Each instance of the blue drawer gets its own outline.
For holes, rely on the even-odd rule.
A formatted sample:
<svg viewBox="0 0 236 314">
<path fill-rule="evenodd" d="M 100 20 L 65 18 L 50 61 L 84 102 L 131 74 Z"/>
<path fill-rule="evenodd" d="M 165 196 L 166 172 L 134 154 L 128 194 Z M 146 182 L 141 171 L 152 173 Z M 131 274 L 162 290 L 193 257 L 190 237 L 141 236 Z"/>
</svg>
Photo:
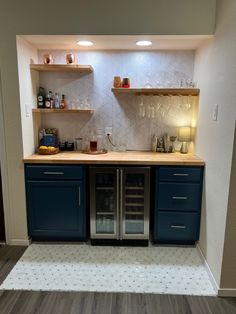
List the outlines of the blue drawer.
<svg viewBox="0 0 236 314">
<path fill-rule="evenodd" d="M 202 167 L 160 167 L 159 170 L 159 174 L 157 179 L 160 181 L 167 181 L 186 182 L 201 181 L 202 173 Z"/>
<path fill-rule="evenodd" d="M 154 240 L 159 242 L 178 243 L 191 243 L 196 241 L 199 237 L 199 214 L 195 213 L 188 213 L 158 212 L 156 219 L 156 228 L 154 236 Z"/>
<path fill-rule="evenodd" d="M 26 165 L 25 169 L 26 179 L 60 179 L 64 180 L 67 179 L 82 179 L 84 175 L 84 167 L 82 166 L 70 165 Z"/>
<path fill-rule="evenodd" d="M 200 211 L 201 193 L 201 185 L 198 183 L 176 183 L 162 182 L 157 185 L 158 191 L 157 190 L 158 197 L 157 206 L 159 210 L 182 211 Z"/>
</svg>

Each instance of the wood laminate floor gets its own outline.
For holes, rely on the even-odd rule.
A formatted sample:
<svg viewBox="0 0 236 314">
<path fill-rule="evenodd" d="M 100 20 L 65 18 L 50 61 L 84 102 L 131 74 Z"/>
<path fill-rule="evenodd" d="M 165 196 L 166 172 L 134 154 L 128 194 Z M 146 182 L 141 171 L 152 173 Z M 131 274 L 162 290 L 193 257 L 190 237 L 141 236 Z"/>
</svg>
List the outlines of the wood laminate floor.
<svg viewBox="0 0 236 314">
<path fill-rule="evenodd" d="M 61 314 L 81 313 L 86 314 L 151 314 L 236 314 L 236 298 L 199 297 L 193 296 L 143 294 L 117 293 L 55 292 L 50 292 L 40 291 L 36 292 L 26 291 L 0 291 L 0 314 L 6 314 L 10 313 L 25 314 L 37 313 L 50 314 L 52 313 Z M 4 246 L 0 248 L 0 284 L 14 266 L 25 250 L 24 247 Z"/>
</svg>

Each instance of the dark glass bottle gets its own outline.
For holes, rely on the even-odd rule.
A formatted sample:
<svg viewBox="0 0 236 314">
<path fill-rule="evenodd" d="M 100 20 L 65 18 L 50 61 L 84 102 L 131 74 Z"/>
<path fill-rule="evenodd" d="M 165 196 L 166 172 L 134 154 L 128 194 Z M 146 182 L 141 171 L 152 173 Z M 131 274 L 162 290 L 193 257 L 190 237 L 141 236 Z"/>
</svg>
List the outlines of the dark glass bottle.
<svg viewBox="0 0 236 314">
<path fill-rule="evenodd" d="M 43 87 L 39 87 L 38 93 L 37 96 L 37 108 L 44 108 L 45 100 L 45 89 Z"/>
</svg>

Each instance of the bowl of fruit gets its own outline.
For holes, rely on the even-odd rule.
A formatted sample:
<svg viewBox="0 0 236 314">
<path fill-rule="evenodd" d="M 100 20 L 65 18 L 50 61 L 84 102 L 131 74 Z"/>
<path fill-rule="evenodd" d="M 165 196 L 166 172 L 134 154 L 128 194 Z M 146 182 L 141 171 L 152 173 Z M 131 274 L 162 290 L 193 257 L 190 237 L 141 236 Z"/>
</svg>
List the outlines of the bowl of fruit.
<svg viewBox="0 0 236 314">
<path fill-rule="evenodd" d="M 58 147 L 50 146 L 46 146 L 42 145 L 38 147 L 37 152 L 38 154 L 45 155 L 51 155 L 59 153 L 59 149 Z"/>
</svg>

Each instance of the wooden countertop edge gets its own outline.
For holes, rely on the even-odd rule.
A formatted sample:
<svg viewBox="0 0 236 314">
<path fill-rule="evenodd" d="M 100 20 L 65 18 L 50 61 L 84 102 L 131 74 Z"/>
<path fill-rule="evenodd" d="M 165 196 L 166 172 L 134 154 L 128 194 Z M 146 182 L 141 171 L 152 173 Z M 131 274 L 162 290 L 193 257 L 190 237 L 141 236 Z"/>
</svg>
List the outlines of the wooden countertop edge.
<svg viewBox="0 0 236 314">
<path fill-rule="evenodd" d="M 117 156 L 101 155 L 83 155 L 79 154 L 77 158 L 76 153 L 72 152 L 63 157 L 61 153 L 60 157 L 55 157 L 59 155 L 34 155 L 24 158 L 23 161 L 24 163 L 39 164 L 93 164 L 110 165 L 114 164 L 119 165 L 177 165 L 200 166 L 204 166 L 205 162 L 197 156 L 193 155 L 187 155 L 181 156 L 180 154 L 174 155 L 169 155 L 162 154 L 158 156 L 154 153 L 140 152 L 135 153 L 136 157 L 130 155 L 133 153 L 125 153 L 121 155 Z"/>
</svg>

